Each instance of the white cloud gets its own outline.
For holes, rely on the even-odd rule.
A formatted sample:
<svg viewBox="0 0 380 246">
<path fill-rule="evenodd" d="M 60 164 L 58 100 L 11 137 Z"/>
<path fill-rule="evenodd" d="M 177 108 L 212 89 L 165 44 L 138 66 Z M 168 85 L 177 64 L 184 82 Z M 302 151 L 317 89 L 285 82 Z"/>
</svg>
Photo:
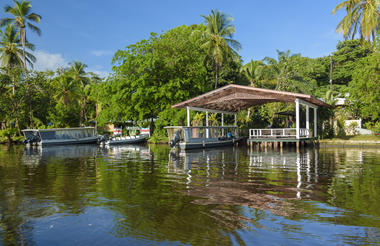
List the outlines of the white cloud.
<svg viewBox="0 0 380 246">
<path fill-rule="evenodd" d="M 64 59 L 62 55 L 58 53 L 56 54 L 55 54 L 40 50 L 37 51 L 33 53 L 37 60 L 35 64 L 34 65 L 34 69 L 40 71 L 51 70 L 55 71 L 56 69 L 60 67 L 64 67 L 68 65 L 68 62 Z"/>
<path fill-rule="evenodd" d="M 97 56 L 97 57 L 111 55 L 113 54 L 113 52 L 108 50 L 95 50 L 91 52 L 91 54 Z"/>
<path fill-rule="evenodd" d="M 106 78 L 109 74 L 109 72 L 107 71 L 95 69 L 89 68 L 88 67 L 87 72 L 91 72 L 96 74 L 100 77 L 102 78 Z"/>
<path fill-rule="evenodd" d="M 43 71 L 50 70 L 54 71 L 58 68 L 64 67 L 68 67 L 69 66 L 69 62 L 65 60 L 62 54 L 56 53 L 57 54 L 47 52 L 42 50 L 39 50 L 33 53 L 36 58 L 36 63 L 34 63 L 34 69 L 38 71 Z M 99 65 L 95 65 L 85 70 L 88 72 L 92 72 L 103 78 L 107 77 L 109 73 L 108 71 L 103 70 L 103 66 Z"/>
</svg>

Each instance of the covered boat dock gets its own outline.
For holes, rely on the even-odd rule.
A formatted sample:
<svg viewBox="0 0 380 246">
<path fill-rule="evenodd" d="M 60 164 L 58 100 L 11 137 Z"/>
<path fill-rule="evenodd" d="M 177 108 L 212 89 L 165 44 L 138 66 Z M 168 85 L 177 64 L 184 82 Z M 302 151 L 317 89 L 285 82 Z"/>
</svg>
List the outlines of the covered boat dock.
<svg viewBox="0 0 380 246">
<path fill-rule="evenodd" d="M 208 113 L 221 113 L 221 126 L 224 126 L 223 117 L 224 114 L 231 114 L 235 115 L 235 128 L 236 126 L 236 118 L 237 112 L 244 110 L 256 105 L 262 105 L 268 103 L 276 102 L 295 103 L 295 128 L 281 128 L 249 129 L 249 137 L 246 142 L 251 146 L 255 143 L 266 144 L 272 144 L 276 147 L 279 142 L 280 146 L 285 142 L 296 143 L 297 146 L 317 139 L 317 113 L 318 107 L 331 107 L 330 105 L 310 95 L 304 94 L 265 89 L 239 85 L 231 84 L 188 100 L 172 106 L 172 108 L 187 108 L 187 127 L 191 127 L 190 110 L 206 112 L 206 127 L 208 127 Z M 305 106 L 306 122 L 305 128 L 301 128 L 300 119 L 300 107 Z M 313 122 L 310 121 L 310 109 L 313 109 Z M 313 125 L 313 129 L 310 128 L 311 122 Z"/>
</svg>

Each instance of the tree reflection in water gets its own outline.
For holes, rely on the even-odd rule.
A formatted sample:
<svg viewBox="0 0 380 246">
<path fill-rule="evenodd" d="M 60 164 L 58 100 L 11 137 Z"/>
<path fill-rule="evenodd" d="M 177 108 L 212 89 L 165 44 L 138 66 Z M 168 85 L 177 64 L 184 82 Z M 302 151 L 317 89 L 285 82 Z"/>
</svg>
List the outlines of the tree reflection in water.
<svg viewBox="0 0 380 246">
<path fill-rule="evenodd" d="M 165 146 L 119 146 L 111 148 L 100 148 L 95 145 L 82 145 L 23 150 L 20 146 L 0 147 L 0 245 L 42 245 L 59 240 L 61 244 L 91 244 L 96 239 L 99 244 L 124 244 L 217 244 L 221 245 L 261 243 L 276 239 L 281 243 L 291 244 L 295 242 L 316 243 L 326 242 L 367 243 L 379 241 L 380 211 L 378 205 L 380 176 L 379 164 L 380 152 L 357 149 L 351 151 L 306 149 L 298 153 L 290 148 L 282 151 L 252 152 L 245 148 L 226 148 L 184 152 L 174 154 Z M 320 232 L 328 231 L 327 235 Z"/>
</svg>

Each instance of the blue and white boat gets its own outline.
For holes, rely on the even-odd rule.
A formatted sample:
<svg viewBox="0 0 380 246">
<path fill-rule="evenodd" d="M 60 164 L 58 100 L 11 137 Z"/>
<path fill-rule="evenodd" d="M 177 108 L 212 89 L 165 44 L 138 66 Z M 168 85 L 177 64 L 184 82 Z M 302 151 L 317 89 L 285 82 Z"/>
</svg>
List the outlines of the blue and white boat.
<svg viewBox="0 0 380 246">
<path fill-rule="evenodd" d="M 73 144 L 98 143 L 98 137 L 96 129 L 93 127 L 79 127 L 77 128 L 65 128 L 43 129 L 28 129 L 22 130 L 25 138 L 24 143 L 31 145 L 58 145 Z"/>
</svg>

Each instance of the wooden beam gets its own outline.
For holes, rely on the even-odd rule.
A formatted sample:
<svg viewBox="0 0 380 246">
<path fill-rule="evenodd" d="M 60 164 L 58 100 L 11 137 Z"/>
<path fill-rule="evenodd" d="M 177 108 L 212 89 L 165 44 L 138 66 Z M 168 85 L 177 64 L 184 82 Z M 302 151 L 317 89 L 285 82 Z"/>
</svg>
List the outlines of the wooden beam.
<svg viewBox="0 0 380 246">
<path fill-rule="evenodd" d="M 190 109 L 190 110 L 197 111 L 206 112 L 219 113 L 230 114 L 234 114 L 234 112 L 219 110 L 208 109 L 204 108 L 194 107 L 186 107 Z"/>
<path fill-rule="evenodd" d="M 311 107 L 312 108 L 318 108 L 318 106 L 311 103 L 305 101 L 299 98 L 297 98 L 300 104 Z"/>
</svg>

